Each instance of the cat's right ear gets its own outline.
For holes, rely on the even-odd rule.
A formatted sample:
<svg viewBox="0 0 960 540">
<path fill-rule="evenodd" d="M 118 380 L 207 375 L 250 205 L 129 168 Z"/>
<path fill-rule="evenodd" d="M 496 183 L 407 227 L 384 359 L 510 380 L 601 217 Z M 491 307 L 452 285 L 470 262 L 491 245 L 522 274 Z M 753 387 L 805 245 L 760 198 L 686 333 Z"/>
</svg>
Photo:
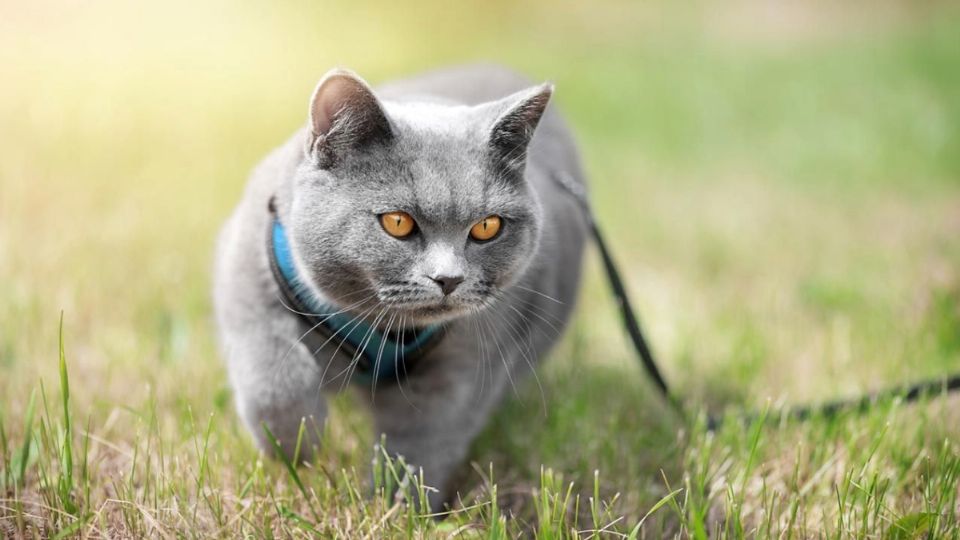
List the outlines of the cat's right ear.
<svg viewBox="0 0 960 540">
<path fill-rule="evenodd" d="M 545 111 L 553 92 L 553 84 L 546 83 L 516 93 L 501 100 L 493 105 L 505 109 L 496 120 L 491 131 L 489 143 L 496 161 L 502 171 L 511 174 L 522 173 L 525 164 L 527 148 L 538 124 Z"/>
<path fill-rule="evenodd" d="M 392 132 L 389 121 L 379 101 L 367 83 L 353 72 L 342 69 L 335 69 L 328 72 L 318 84 L 311 99 L 309 113 L 309 131 L 306 148 L 307 155 L 320 169 L 329 169 L 351 152 L 362 149 L 368 145 L 385 143 L 392 139 Z"/>
</svg>

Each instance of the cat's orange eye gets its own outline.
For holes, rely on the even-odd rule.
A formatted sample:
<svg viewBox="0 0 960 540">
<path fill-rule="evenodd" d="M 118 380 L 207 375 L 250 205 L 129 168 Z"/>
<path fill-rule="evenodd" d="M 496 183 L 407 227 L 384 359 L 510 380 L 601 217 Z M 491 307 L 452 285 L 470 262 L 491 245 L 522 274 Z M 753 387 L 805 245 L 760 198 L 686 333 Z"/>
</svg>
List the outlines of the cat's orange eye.
<svg viewBox="0 0 960 540">
<path fill-rule="evenodd" d="M 486 241 L 495 237 L 499 232 L 502 225 L 502 221 L 500 217 L 495 215 L 491 215 L 473 225 L 470 231 L 470 237 L 478 241 Z"/>
<path fill-rule="evenodd" d="M 380 215 L 381 225 L 388 234 L 397 238 L 403 238 L 408 236 L 414 232 L 416 224 L 413 218 L 408 214 L 404 212 L 390 212 Z"/>
</svg>

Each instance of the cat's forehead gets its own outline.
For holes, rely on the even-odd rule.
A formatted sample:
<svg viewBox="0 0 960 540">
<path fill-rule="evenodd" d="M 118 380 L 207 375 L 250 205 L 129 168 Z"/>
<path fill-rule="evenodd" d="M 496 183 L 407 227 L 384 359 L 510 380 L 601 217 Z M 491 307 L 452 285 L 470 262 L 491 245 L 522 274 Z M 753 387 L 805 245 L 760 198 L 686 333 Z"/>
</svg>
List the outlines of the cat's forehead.
<svg viewBox="0 0 960 540">
<path fill-rule="evenodd" d="M 391 179 L 381 184 L 370 194 L 382 209 L 392 207 L 409 212 L 421 220 L 439 223 L 460 223 L 475 220 L 491 213 L 520 213 L 525 202 L 516 191 L 494 178 L 479 156 L 469 156 L 438 144 L 432 144 L 421 148 L 416 154 L 394 162 L 399 168 L 388 173 Z"/>
<path fill-rule="evenodd" d="M 456 136 L 472 136 L 479 133 L 481 126 L 488 126 L 492 121 L 491 112 L 488 107 L 441 103 L 412 101 L 399 103 L 385 102 L 384 107 L 393 127 L 399 130 L 401 135 L 412 135 L 433 136 L 442 134 Z"/>
<path fill-rule="evenodd" d="M 475 219 L 481 214 L 518 203 L 514 194 L 491 175 L 487 160 L 489 128 L 491 121 L 477 107 L 455 106 L 422 103 L 409 103 L 389 108 L 396 138 L 389 151 L 393 154 L 391 161 L 399 170 L 393 172 L 395 182 L 381 194 L 421 214 L 421 218 L 439 221 L 461 221 Z"/>
</svg>

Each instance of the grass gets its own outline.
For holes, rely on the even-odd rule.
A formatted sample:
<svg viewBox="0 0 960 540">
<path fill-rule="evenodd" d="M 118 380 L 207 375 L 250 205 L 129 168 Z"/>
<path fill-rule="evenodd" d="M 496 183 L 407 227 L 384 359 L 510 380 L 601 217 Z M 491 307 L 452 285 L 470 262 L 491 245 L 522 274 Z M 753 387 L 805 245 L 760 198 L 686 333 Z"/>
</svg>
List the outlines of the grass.
<svg viewBox="0 0 960 540">
<path fill-rule="evenodd" d="M 950 5 L 783 3 L 779 10 L 748 0 L 721 5 L 609 2 L 589 5 L 491 2 L 452 10 L 442 3 L 380 7 L 367 4 L 133 5 L 120 2 L 0 5 L 0 393 L 0 537 L 238 537 L 605 537 L 958 538 L 960 526 L 960 400 L 933 395 L 914 405 L 885 400 L 866 412 L 796 423 L 780 419 L 784 404 L 815 402 L 957 370 L 960 358 L 960 12 Z M 540 372 L 547 414 L 535 384 L 526 384 L 491 421 L 463 467 L 458 507 L 444 521 L 374 492 L 391 493 L 397 464 L 375 454 L 368 421 L 350 395 L 335 400 L 318 461 L 300 469 L 259 456 L 236 418 L 213 337 L 208 290 L 213 236 L 239 195 L 249 168 L 302 122 L 308 92 L 330 65 L 347 64 L 374 82 L 438 64 L 494 58 L 557 84 L 557 101 L 578 131 L 599 215 L 668 378 L 694 409 L 765 411 L 768 423 L 728 424 L 712 434 L 700 423 L 684 426 L 659 400 L 632 357 L 593 252 L 574 324 Z"/>
</svg>

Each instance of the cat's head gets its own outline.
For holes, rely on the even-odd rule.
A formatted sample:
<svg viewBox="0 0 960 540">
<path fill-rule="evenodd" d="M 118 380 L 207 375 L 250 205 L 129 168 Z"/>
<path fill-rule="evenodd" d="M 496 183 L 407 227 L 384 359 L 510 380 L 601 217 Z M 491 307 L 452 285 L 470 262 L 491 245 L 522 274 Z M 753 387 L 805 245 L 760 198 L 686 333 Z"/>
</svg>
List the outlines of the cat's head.
<svg viewBox="0 0 960 540">
<path fill-rule="evenodd" d="M 289 229 L 296 259 L 314 287 L 343 308 L 364 312 L 402 316 L 413 325 L 449 319 L 489 306 L 503 289 L 518 279 L 537 251 L 542 217 L 538 201 L 524 177 L 526 149 L 551 96 L 552 86 L 542 85 L 479 106 L 382 102 L 362 79 L 349 71 L 333 70 L 322 79 L 311 98 L 304 160 L 294 180 Z"/>
</svg>

